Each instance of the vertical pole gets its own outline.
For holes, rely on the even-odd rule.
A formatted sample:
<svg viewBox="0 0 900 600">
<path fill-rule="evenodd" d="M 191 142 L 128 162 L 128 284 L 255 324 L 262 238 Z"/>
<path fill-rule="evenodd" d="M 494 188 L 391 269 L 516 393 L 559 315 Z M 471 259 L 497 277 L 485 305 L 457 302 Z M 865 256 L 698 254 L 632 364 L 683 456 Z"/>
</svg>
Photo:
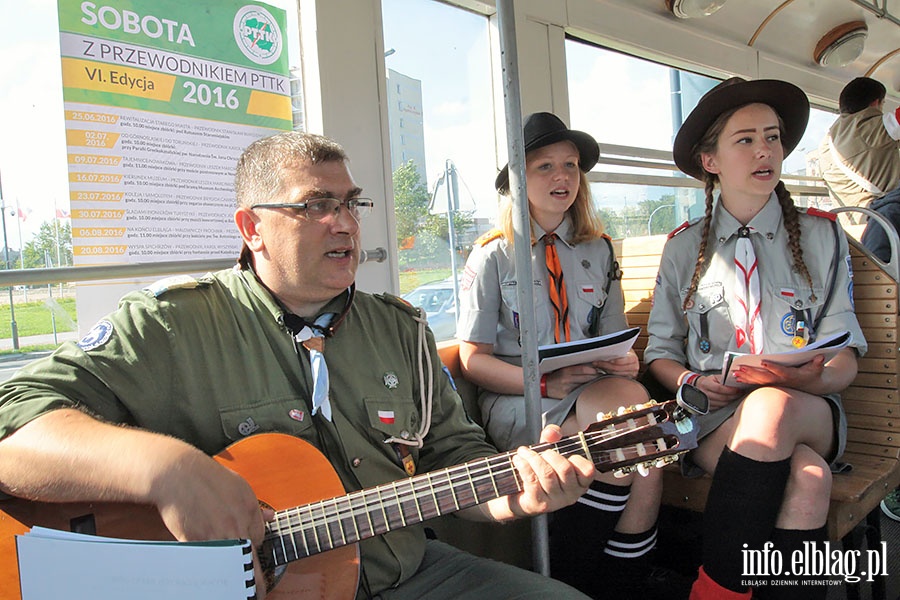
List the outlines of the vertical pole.
<svg viewBox="0 0 900 600">
<path fill-rule="evenodd" d="M 459 307 L 459 293 L 456 260 L 456 253 L 454 217 L 457 200 L 455 196 L 456 191 L 455 166 L 450 159 L 445 159 L 445 180 L 447 187 L 447 203 L 448 235 L 449 239 L 451 271 L 453 279 L 454 301 L 454 307 Z M 455 310 L 455 320 L 458 322 L 459 309 Z"/>
<path fill-rule="evenodd" d="M 509 186 L 514 208 L 513 215 L 516 275 L 518 283 L 517 296 L 520 312 L 520 333 L 522 345 L 522 360 L 527 427 L 530 439 L 534 442 L 538 441 L 541 423 L 541 400 L 539 387 L 536 321 L 534 308 L 533 277 L 531 258 L 531 230 L 525 176 L 525 156 L 523 134 L 523 122 L 519 82 L 514 4 L 513 0 L 497 0 L 497 9 L 507 136 L 509 151 Z M 535 571 L 549 576 L 548 530 L 546 514 L 532 519 L 533 567 Z"/>
<path fill-rule="evenodd" d="M 0 215 L 2 215 L 2 223 L 4 247 L 4 258 L 7 270 L 10 269 L 9 253 L 6 224 L 6 210 L 5 203 L 2 192 L 2 178 L 0 178 Z M 19 350 L 19 342 L 16 322 L 15 318 L 13 292 L 13 287 L 9 285 L 8 290 L 11 320 L 11 332 L 13 349 Z"/>
</svg>

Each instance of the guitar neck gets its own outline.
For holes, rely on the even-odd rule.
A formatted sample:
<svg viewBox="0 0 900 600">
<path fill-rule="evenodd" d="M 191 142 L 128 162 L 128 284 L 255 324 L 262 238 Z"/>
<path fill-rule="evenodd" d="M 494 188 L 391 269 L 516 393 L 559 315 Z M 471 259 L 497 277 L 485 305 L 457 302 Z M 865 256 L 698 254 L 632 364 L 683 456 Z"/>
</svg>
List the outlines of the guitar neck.
<svg viewBox="0 0 900 600">
<path fill-rule="evenodd" d="M 470 461 L 462 464 L 294 508 L 278 511 L 273 522 L 269 522 L 261 557 L 274 567 L 467 508 L 523 490 L 522 483 L 512 461 L 514 451 Z M 668 457 L 672 460 L 682 452 L 696 446 L 696 434 L 689 423 L 672 418 L 674 401 L 663 404 L 648 405 L 628 413 L 609 417 L 580 433 L 554 442 L 530 446 L 537 453 L 551 448 L 565 457 L 579 455 L 591 460 L 599 472 L 650 464 Z"/>
<path fill-rule="evenodd" d="M 440 516 L 453 513 L 522 490 L 522 483 L 512 462 L 513 452 L 507 452 L 352 493 L 347 495 L 277 512 L 274 522 L 270 522 L 263 553 L 277 566 Z M 537 452 L 552 447 L 562 454 L 586 454 L 587 448 L 574 436 L 552 444 L 543 444 L 531 447 Z"/>
</svg>

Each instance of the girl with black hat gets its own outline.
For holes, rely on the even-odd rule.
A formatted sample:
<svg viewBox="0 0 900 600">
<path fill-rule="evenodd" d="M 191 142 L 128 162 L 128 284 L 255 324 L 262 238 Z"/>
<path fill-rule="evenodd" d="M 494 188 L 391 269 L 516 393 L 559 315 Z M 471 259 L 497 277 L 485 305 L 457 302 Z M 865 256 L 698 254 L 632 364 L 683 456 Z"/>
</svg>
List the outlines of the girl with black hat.
<svg viewBox="0 0 900 600">
<path fill-rule="evenodd" d="M 618 265 L 593 203 L 585 173 L 595 165 L 600 154 L 596 140 L 586 133 L 569 129 L 556 115 L 544 112 L 530 115 L 524 122 L 526 173 L 531 229 L 535 308 L 539 345 L 575 341 L 627 328 Z M 464 375 L 480 387 L 479 401 L 487 430 L 496 445 L 507 450 L 529 442 L 525 420 L 524 390 L 519 333 L 511 201 L 505 198 L 501 211 L 501 227 L 479 238 L 467 263 L 461 287 L 461 311 L 457 332 Z M 609 474 L 598 476 L 588 493 L 573 506 L 555 513 L 551 526 L 551 574 L 594 596 L 629 598 L 625 585 L 636 587 L 649 571 L 649 552 L 654 546 L 662 475 L 653 469 L 647 477 L 619 479 Z M 639 365 L 636 355 L 631 351 L 623 358 L 562 368 L 540 378 L 544 424 L 558 423 L 566 435 L 577 433 L 596 420 L 597 412 L 610 412 L 623 405 L 646 403 L 648 392 L 635 379 Z M 497 191 L 509 195 L 508 165 L 495 180 Z"/>
<path fill-rule="evenodd" d="M 782 81 L 732 78 L 712 89 L 699 102 L 675 137 L 674 156 L 678 168 L 706 184 L 706 216 L 673 231 L 663 251 L 648 328 L 649 340 L 644 356 L 651 374 L 670 391 L 687 381 L 707 393 L 712 411 L 700 420 L 701 445 L 681 462 L 686 476 L 708 472 L 714 477 L 704 513 L 702 565 L 690 598 L 825 598 L 823 585 L 778 585 L 786 576 L 767 579 L 745 571 L 745 551 L 769 548 L 790 566 L 793 550 L 802 550 L 805 542 L 824 542 L 831 483 L 830 465 L 842 454 L 846 439 L 846 421 L 838 394 L 855 379 L 858 357 L 867 349 L 852 302 L 852 275 L 846 238 L 831 214 L 796 208 L 780 177 L 783 159 L 800 141 L 808 120 L 809 102 L 798 87 Z M 760 368 L 742 367 L 735 374 L 736 383 L 726 386 L 721 374 L 726 352 L 775 353 L 789 351 L 846 330 L 852 334 L 850 345 L 826 362 L 821 355 L 798 367 L 784 367 L 765 360 Z"/>
</svg>

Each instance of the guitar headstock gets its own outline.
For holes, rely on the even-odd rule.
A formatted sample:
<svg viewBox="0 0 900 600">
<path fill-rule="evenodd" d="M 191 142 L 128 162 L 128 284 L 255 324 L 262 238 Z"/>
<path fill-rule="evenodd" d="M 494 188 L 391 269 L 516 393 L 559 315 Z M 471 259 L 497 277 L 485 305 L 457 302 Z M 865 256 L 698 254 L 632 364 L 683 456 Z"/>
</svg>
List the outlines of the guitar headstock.
<svg viewBox="0 0 900 600">
<path fill-rule="evenodd" d="M 645 474 L 650 467 L 661 467 L 677 461 L 679 455 L 697 447 L 697 427 L 691 414 L 677 404 L 675 400 L 661 403 L 651 401 L 642 405 L 620 408 L 618 412 L 606 414 L 583 432 L 584 440 L 596 468 L 602 472 L 614 471 L 623 475 L 634 472 Z"/>
</svg>

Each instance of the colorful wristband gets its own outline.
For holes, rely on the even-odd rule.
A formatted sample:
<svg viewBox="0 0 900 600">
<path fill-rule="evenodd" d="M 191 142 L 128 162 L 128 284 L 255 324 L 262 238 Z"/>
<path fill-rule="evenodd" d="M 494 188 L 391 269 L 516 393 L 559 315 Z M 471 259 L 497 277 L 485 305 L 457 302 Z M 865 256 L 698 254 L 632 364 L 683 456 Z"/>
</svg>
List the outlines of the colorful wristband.
<svg viewBox="0 0 900 600">
<path fill-rule="evenodd" d="M 694 372 L 690 372 L 687 376 L 684 377 L 682 384 L 694 385 L 698 381 L 701 376 L 699 373 Z"/>
<path fill-rule="evenodd" d="M 547 386 L 547 374 L 543 374 L 540 379 L 540 389 L 541 397 L 548 397 Z"/>
</svg>

